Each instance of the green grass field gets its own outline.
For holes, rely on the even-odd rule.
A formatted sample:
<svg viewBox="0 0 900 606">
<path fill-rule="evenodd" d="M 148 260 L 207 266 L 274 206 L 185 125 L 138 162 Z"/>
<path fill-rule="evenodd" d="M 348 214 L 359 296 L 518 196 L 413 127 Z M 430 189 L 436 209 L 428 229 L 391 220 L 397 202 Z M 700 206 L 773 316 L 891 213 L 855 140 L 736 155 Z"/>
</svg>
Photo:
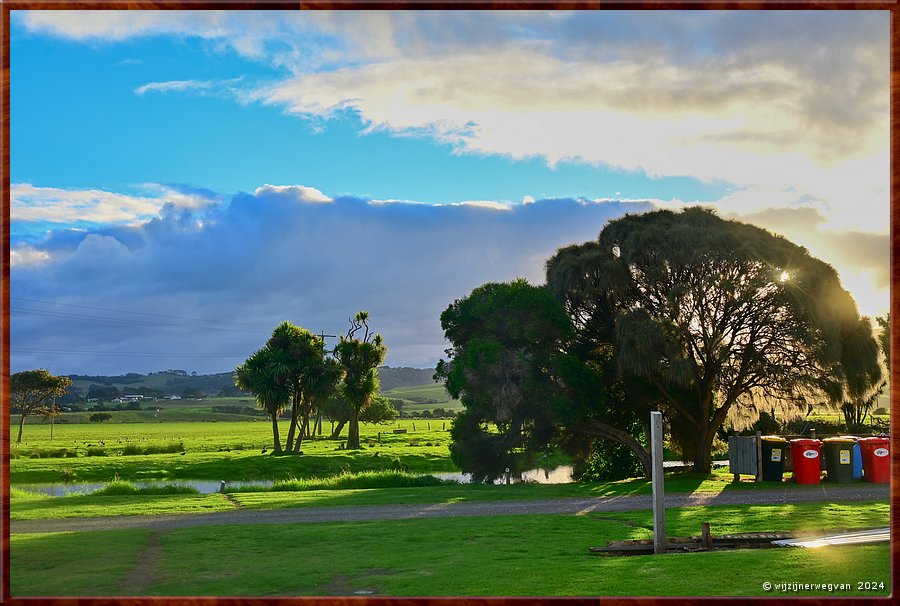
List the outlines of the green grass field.
<svg viewBox="0 0 900 606">
<path fill-rule="evenodd" d="M 321 477 L 338 474 L 344 471 L 385 470 L 395 466 L 395 459 L 411 471 L 426 472 L 453 471 L 454 467 L 449 458 L 449 421 L 405 420 L 383 425 L 361 424 L 362 450 L 357 452 L 342 450 L 343 440 L 323 438 L 305 441 L 301 456 L 272 457 L 271 423 L 263 420 L 225 423 L 196 422 L 172 423 L 71 424 L 55 426 L 53 441 L 49 439 L 50 427 L 46 425 L 28 427 L 22 444 L 11 447 L 10 475 L 12 484 L 72 481 L 109 481 L 116 475 L 127 480 L 183 478 L 235 481 L 241 480 Z M 167 447 L 182 444 L 185 454 L 121 455 L 126 448 Z M 73 458 L 31 458 L 34 454 L 55 449 L 73 449 L 77 455 Z M 288 428 L 288 423 L 282 423 L 281 434 L 283 440 Z M 86 456 L 91 449 L 106 456 Z M 398 428 L 406 433 L 393 433 Z"/>
<path fill-rule="evenodd" d="M 352 595 L 356 592 L 400 596 L 472 596 L 495 595 L 523 596 L 608 595 L 637 596 L 811 596 L 888 595 L 891 559 L 888 545 L 797 549 L 741 550 L 655 556 L 610 557 L 588 555 L 588 547 L 603 545 L 608 541 L 649 537 L 652 521 L 650 511 L 611 514 L 502 516 L 343 523 L 315 523 L 278 526 L 248 526 L 197 527 L 156 533 L 140 530 L 15 535 L 11 536 L 11 595 Z M 889 515 L 887 503 L 856 503 L 714 507 L 667 510 L 669 536 L 697 535 L 701 521 L 710 521 L 714 533 L 886 526 Z M 851 590 L 832 592 L 821 590 L 790 594 L 763 589 L 763 583 L 847 583 Z M 861 580 L 885 584 L 883 590 L 861 591 L 856 586 Z"/>
</svg>

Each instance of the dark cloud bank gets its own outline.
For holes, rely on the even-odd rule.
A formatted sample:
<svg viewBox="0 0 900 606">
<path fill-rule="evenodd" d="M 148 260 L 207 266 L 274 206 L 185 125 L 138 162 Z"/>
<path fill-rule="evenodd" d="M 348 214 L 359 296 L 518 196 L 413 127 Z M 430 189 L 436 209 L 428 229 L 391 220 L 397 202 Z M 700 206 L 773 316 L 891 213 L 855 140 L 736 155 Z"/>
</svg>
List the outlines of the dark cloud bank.
<svg viewBox="0 0 900 606">
<path fill-rule="evenodd" d="M 254 195 L 240 194 L 227 203 L 196 211 L 165 207 L 159 217 L 139 227 L 55 233 L 36 247 L 51 254 L 49 263 L 13 268 L 11 275 L 11 339 L 13 371 L 43 366 L 60 373 L 117 373 L 182 368 L 203 373 L 227 371 L 264 342 L 276 322 L 287 319 L 315 331 L 337 334 L 346 331 L 348 317 L 360 309 L 370 310 L 373 328 L 384 335 L 390 351 L 387 362 L 392 365 L 432 366 L 445 347 L 438 317 L 448 304 L 486 281 L 506 281 L 519 277 L 542 283 L 544 262 L 558 247 L 595 238 L 606 221 L 626 213 L 651 210 L 651 203 L 563 199 L 541 200 L 503 210 L 470 204 L 439 206 L 405 203 L 382 203 L 347 197 L 324 203 L 306 188 L 260 188 Z M 136 355 L 153 353 L 194 354 L 190 357 Z"/>
</svg>

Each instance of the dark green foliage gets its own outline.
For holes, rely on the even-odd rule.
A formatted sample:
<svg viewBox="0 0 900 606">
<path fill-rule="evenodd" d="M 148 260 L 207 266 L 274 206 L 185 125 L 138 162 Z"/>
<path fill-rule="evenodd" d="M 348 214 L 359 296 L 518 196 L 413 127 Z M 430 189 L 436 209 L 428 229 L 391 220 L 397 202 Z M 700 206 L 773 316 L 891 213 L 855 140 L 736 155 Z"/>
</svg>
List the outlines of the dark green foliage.
<svg viewBox="0 0 900 606">
<path fill-rule="evenodd" d="M 108 421 L 112 418 L 112 414 L 101 412 L 90 415 L 89 420 L 91 422 L 101 422 Z"/>
<path fill-rule="evenodd" d="M 106 456 L 106 449 L 99 447 L 88 447 L 85 452 L 85 456 L 91 457 L 98 456 Z"/>
<path fill-rule="evenodd" d="M 364 423 L 379 424 L 389 423 L 398 417 L 399 413 L 388 398 L 376 397 L 360 412 L 359 420 Z"/>
<path fill-rule="evenodd" d="M 66 448 L 46 449 L 36 448 L 27 453 L 28 458 L 73 458 L 77 457 L 77 450 L 73 448 Z M 11 453 L 11 458 L 16 458 L 16 454 Z"/>
<path fill-rule="evenodd" d="M 579 479 L 582 481 L 599 482 L 617 481 L 642 476 L 644 472 L 643 466 L 633 451 L 622 443 L 602 439 L 598 439 L 594 444 L 586 461 L 576 467 L 576 472 L 581 471 Z"/>
<path fill-rule="evenodd" d="M 121 454 L 124 456 L 143 455 L 162 454 L 178 453 L 186 451 L 183 443 L 170 443 L 165 445 L 153 445 L 141 446 L 134 444 L 129 444 L 124 447 Z"/>
<path fill-rule="evenodd" d="M 466 410 L 453 421 L 451 457 L 462 470 L 473 475 L 475 482 L 497 479 L 508 466 L 514 473 L 527 468 L 528 461 L 538 452 L 549 447 L 555 436 L 554 410 L 561 409 L 562 389 L 554 380 L 554 371 L 558 366 L 561 347 L 571 334 L 571 325 L 562 308 L 545 288 L 532 286 L 522 279 L 509 283 L 489 283 L 475 289 L 468 297 L 455 301 L 441 314 L 441 325 L 452 346 L 447 352 L 449 361 L 440 360 L 434 379 L 443 379 L 450 395 L 461 400 Z"/>
</svg>

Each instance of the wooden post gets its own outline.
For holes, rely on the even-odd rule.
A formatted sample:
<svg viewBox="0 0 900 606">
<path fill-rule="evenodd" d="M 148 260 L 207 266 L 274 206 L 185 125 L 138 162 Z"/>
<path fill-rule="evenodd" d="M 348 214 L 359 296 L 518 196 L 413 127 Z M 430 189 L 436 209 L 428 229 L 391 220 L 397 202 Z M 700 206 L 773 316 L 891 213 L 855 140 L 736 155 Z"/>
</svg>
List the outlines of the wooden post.
<svg viewBox="0 0 900 606">
<path fill-rule="evenodd" d="M 664 553 L 666 548 L 663 460 L 663 432 L 662 413 L 653 410 L 650 414 L 652 477 L 653 513 L 654 533 L 654 554 Z"/>
<path fill-rule="evenodd" d="M 710 531 L 710 522 L 703 522 L 701 528 L 701 547 L 708 549 L 712 547 L 712 539 Z"/>
<path fill-rule="evenodd" d="M 756 475 L 755 482 L 762 482 L 762 451 L 761 432 L 757 431 L 755 435 L 756 457 Z"/>
<path fill-rule="evenodd" d="M 732 431 L 732 435 L 728 436 L 729 450 L 729 467 L 733 474 L 733 482 L 740 482 L 740 474 L 734 471 L 738 468 L 737 463 L 736 445 L 737 437 L 736 431 Z"/>
</svg>

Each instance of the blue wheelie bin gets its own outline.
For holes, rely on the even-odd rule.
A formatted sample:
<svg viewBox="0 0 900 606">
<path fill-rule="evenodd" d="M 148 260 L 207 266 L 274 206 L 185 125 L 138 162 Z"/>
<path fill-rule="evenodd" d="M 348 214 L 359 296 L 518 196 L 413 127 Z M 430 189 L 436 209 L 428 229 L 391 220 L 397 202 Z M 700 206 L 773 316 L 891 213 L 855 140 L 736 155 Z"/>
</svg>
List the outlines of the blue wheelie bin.
<svg viewBox="0 0 900 606">
<path fill-rule="evenodd" d="M 852 476 L 855 481 L 863 478 L 863 466 L 861 450 L 857 436 L 839 436 L 842 438 L 853 439 L 854 441 L 852 459 L 853 463 Z"/>
</svg>

